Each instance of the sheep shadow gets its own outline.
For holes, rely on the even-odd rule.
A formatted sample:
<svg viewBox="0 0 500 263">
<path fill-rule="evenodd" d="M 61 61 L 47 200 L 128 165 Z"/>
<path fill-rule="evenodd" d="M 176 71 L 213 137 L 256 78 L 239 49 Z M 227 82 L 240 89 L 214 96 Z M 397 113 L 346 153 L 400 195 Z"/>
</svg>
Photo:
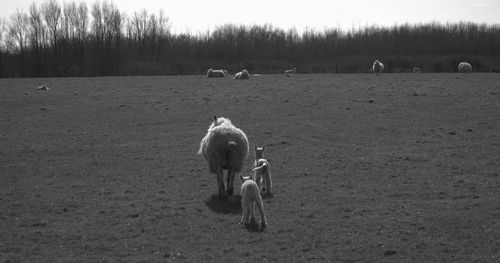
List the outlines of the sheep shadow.
<svg viewBox="0 0 500 263">
<path fill-rule="evenodd" d="M 249 224 L 244 225 L 248 232 L 263 232 L 266 228 L 266 226 L 262 226 L 255 221 L 253 221 Z"/>
<path fill-rule="evenodd" d="M 205 199 L 205 204 L 206 204 L 208 208 L 217 213 L 224 214 L 241 214 L 241 196 L 236 196 L 234 195 L 221 198 L 216 194 L 215 194 L 206 200 Z"/>
<path fill-rule="evenodd" d="M 269 193 L 264 193 L 266 194 L 261 194 L 261 198 L 264 200 L 271 199 L 275 196 L 274 195 Z"/>
</svg>

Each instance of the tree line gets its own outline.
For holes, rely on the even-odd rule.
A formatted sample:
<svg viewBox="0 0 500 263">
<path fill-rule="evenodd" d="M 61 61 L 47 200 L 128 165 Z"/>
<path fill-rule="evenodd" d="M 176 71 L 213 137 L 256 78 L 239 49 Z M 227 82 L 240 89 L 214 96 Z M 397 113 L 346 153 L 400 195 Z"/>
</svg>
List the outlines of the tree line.
<svg viewBox="0 0 500 263">
<path fill-rule="evenodd" d="M 65 2 L 61 4 L 55 0 L 47 0 L 40 4 L 32 3 L 28 10 L 18 10 L 9 17 L 0 19 L 0 77 L 8 77 L 134 75 L 203 74 L 209 68 L 225 68 L 234 73 L 243 67 L 251 72 L 268 73 L 279 73 L 285 69 L 295 67 L 302 73 L 350 73 L 367 72 L 375 59 L 382 60 L 388 72 L 410 72 L 413 67 L 420 67 L 425 72 L 455 72 L 460 61 L 470 61 L 475 71 L 488 72 L 500 70 L 500 26 L 467 22 L 441 24 L 435 22 L 419 24 L 405 24 L 388 27 L 373 26 L 349 30 L 333 28 L 322 31 L 307 29 L 300 33 L 295 29 L 284 30 L 268 24 L 251 26 L 228 24 L 222 25 L 209 32 L 193 34 L 172 34 L 170 21 L 162 9 L 157 12 L 139 11 L 130 15 L 120 11 L 112 2 L 94 2 L 89 6 L 84 2 Z"/>
</svg>

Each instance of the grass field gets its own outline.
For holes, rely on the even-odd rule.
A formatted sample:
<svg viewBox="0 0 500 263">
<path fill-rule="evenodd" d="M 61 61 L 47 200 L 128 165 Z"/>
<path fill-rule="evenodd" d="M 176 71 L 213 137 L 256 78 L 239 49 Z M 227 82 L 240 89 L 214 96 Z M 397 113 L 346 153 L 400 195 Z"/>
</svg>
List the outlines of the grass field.
<svg viewBox="0 0 500 263">
<path fill-rule="evenodd" d="M 265 75 L 245 81 L 226 79 L 208 79 L 203 76 L 126 77 L 38 79 L 0 79 L 0 262 L 363 262 L 499 262 L 500 255 L 500 74 L 469 74 L 357 74 L 297 75 L 290 79 L 279 75 Z M 206 161 L 196 153 L 213 115 L 227 116 L 248 135 L 251 149 L 256 145 L 267 145 L 265 157 L 271 162 L 275 197 L 263 199 L 269 226 L 261 233 L 238 225 L 241 210 L 239 200 L 218 200 L 216 175 L 209 174 Z M 244 175 L 250 171 L 253 155 L 252 151 L 245 163 Z M 46 84 L 51 90 L 41 92 L 35 87 Z M 240 179 L 235 179 L 235 190 L 239 195 Z"/>
</svg>

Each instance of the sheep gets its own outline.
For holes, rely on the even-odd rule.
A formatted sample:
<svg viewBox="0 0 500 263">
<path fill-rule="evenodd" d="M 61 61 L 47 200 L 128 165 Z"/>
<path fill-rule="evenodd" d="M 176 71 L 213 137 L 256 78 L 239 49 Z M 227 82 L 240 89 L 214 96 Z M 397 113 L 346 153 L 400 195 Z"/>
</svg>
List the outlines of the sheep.
<svg viewBox="0 0 500 263">
<path fill-rule="evenodd" d="M 234 77 L 235 80 L 248 80 L 250 76 L 249 72 L 246 70 L 244 69 L 240 72 L 236 73 L 236 75 Z"/>
<path fill-rule="evenodd" d="M 242 218 L 241 216 L 240 224 L 248 225 L 255 221 L 255 205 L 257 205 L 261 217 L 260 224 L 263 230 L 266 226 L 266 219 L 264 210 L 263 203 L 257 183 L 252 179 L 252 174 L 246 177 L 240 176 L 240 180 L 242 181 L 241 192 Z"/>
<path fill-rule="evenodd" d="M 472 65 L 470 63 L 466 62 L 460 62 L 458 67 L 458 71 L 461 73 L 471 73 L 472 71 Z"/>
<path fill-rule="evenodd" d="M 378 75 L 384 71 L 384 67 L 383 63 L 377 60 L 375 60 L 372 67 L 373 72 L 374 72 Z"/>
<path fill-rule="evenodd" d="M 294 75 L 296 72 L 296 68 L 294 68 L 290 70 L 286 70 L 285 69 L 284 74 L 286 77 L 290 77 Z"/>
<path fill-rule="evenodd" d="M 421 73 L 422 72 L 420 67 L 414 67 L 412 71 L 414 73 Z"/>
<path fill-rule="evenodd" d="M 226 72 L 223 70 L 218 70 L 208 69 L 207 72 L 207 77 L 210 78 L 224 78 L 226 76 Z"/>
<path fill-rule="evenodd" d="M 42 86 L 39 86 L 35 89 L 39 90 L 48 91 L 49 89 L 49 87 L 45 85 L 40 85 Z"/>
<path fill-rule="evenodd" d="M 198 155 L 202 154 L 208 163 L 210 172 L 217 175 L 218 191 L 220 199 L 225 196 L 225 192 L 223 178 L 223 170 L 227 170 L 227 195 L 233 195 L 233 185 L 235 174 L 241 171 L 243 166 L 243 161 L 246 159 L 249 152 L 249 145 L 247 137 L 243 131 L 235 127 L 228 118 L 214 116 L 212 124 L 209 127 L 206 135 L 201 139 Z"/>
<path fill-rule="evenodd" d="M 254 150 L 255 154 L 255 158 L 253 166 L 253 171 L 255 175 L 255 181 L 260 188 L 261 182 L 263 185 L 262 191 L 268 195 L 272 195 L 272 180 L 269 162 L 263 158 L 263 153 L 265 149 L 265 145 L 261 147 L 254 146 Z"/>
</svg>

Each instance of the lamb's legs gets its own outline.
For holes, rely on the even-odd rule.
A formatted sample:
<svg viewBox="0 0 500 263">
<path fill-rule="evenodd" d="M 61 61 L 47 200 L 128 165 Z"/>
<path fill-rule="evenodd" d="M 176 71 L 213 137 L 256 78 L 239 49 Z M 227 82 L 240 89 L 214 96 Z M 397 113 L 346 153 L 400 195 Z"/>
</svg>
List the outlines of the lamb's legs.
<svg viewBox="0 0 500 263">
<path fill-rule="evenodd" d="M 224 185 L 223 178 L 223 172 L 222 168 L 219 168 L 217 175 L 218 190 L 219 194 L 219 198 L 223 198 L 225 195 Z"/>
<path fill-rule="evenodd" d="M 270 172 L 269 167 L 266 168 L 268 169 L 265 177 L 266 182 L 265 185 L 266 188 L 264 190 L 268 195 L 272 195 L 272 191 L 271 190 L 272 186 L 271 171 Z"/>
<path fill-rule="evenodd" d="M 234 170 L 232 169 L 228 169 L 227 176 L 227 194 L 229 195 L 233 195 L 233 185 L 235 174 L 236 174 Z"/>
<path fill-rule="evenodd" d="M 262 198 L 258 195 L 255 201 L 256 204 L 260 214 L 261 218 L 261 226 L 263 229 L 266 225 L 267 224 L 264 210 L 263 205 Z"/>
</svg>

